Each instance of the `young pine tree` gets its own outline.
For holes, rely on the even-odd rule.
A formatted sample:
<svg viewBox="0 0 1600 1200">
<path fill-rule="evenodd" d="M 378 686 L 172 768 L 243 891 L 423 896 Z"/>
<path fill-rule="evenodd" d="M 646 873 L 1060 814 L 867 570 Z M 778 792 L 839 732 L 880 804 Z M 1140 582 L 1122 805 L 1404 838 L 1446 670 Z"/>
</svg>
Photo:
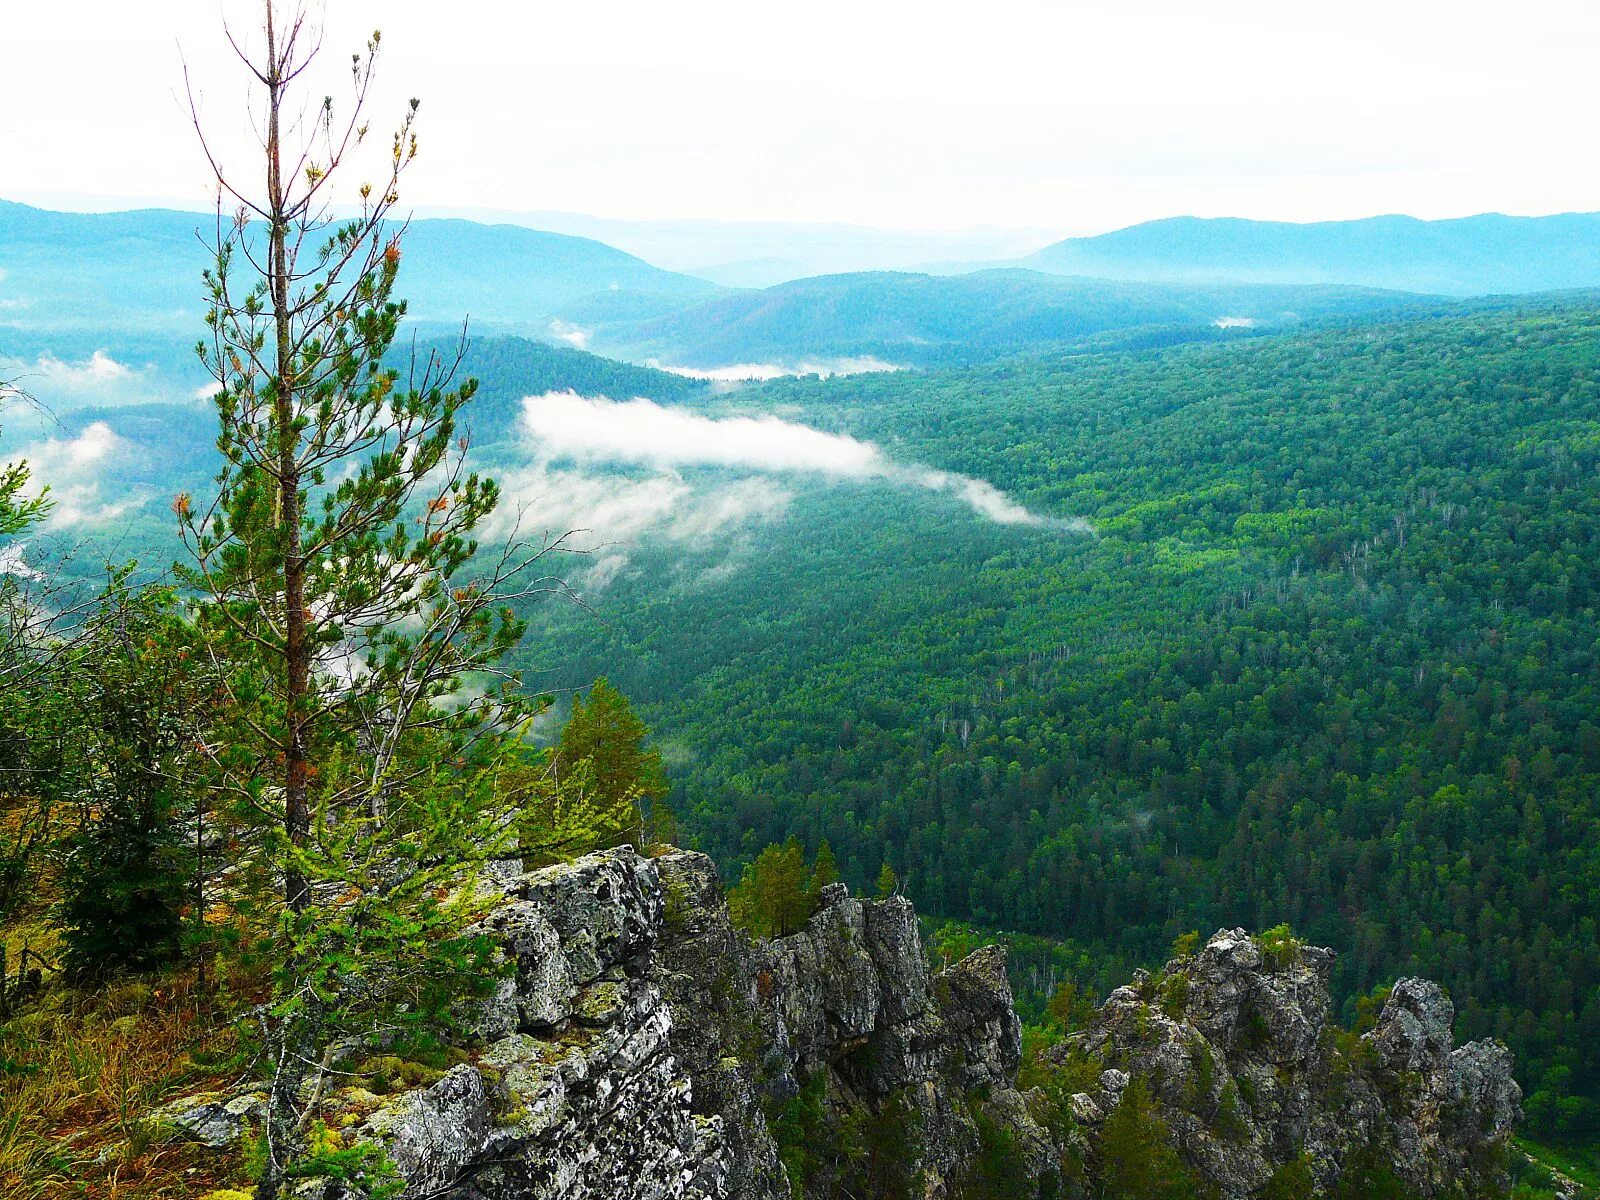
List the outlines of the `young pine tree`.
<svg viewBox="0 0 1600 1200">
<path fill-rule="evenodd" d="M 199 355 L 215 379 L 222 470 L 208 505 L 180 495 L 175 506 L 192 559 L 183 578 L 206 597 L 198 617 L 212 653 L 225 664 L 244 734 L 218 754 L 222 785 L 235 811 L 252 816 L 267 877 L 278 882 L 275 995 L 260 1024 L 272 1074 L 257 1196 L 276 1200 L 296 1178 L 350 1169 L 316 1134 L 316 1106 L 335 1060 L 377 1039 L 419 1035 L 448 1021 L 451 1004 L 492 978 L 489 948 L 469 931 L 475 911 L 468 882 L 484 858 L 501 852 L 510 825 L 497 779 L 533 709 L 499 661 L 524 632 L 510 603 L 561 586 L 529 577 L 551 544 L 531 549 L 513 540 L 484 563 L 475 536 L 500 499 L 496 485 L 470 471 L 455 420 L 475 384 L 453 384 L 460 359 L 414 361 L 403 375 L 385 364 L 406 307 L 395 296 L 405 225 L 392 219 L 401 175 L 417 153 L 414 100 L 381 153 L 378 177 L 358 188 L 356 216 L 332 215 L 332 183 L 346 176 L 369 139 L 365 107 L 379 48 L 378 34 L 352 62 L 350 110 L 336 114 L 332 98 L 307 106 L 301 92 L 320 49 L 304 5 L 264 0 L 258 53 L 243 56 L 258 86 L 264 186 L 259 190 L 216 169 L 218 193 L 238 206 L 231 220 L 218 219 L 214 263 L 205 276 L 211 306 Z"/>
<path fill-rule="evenodd" d="M 809 890 L 813 897 L 819 896 L 823 888 L 839 880 L 840 876 L 834 854 L 828 841 L 824 838 L 819 845 L 809 885 Z"/>
<path fill-rule="evenodd" d="M 767 939 L 789 935 L 803 928 L 812 911 L 814 898 L 809 886 L 810 878 L 803 849 L 797 839 L 792 837 L 783 844 L 767 846 L 743 871 L 739 882 L 729 891 L 728 904 L 733 924 L 755 937 Z"/>
<path fill-rule="evenodd" d="M 887 899 L 895 895 L 899 888 L 899 880 L 897 874 L 886 860 L 882 865 L 876 881 L 876 892 L 879 899 Z"/>
</svg>

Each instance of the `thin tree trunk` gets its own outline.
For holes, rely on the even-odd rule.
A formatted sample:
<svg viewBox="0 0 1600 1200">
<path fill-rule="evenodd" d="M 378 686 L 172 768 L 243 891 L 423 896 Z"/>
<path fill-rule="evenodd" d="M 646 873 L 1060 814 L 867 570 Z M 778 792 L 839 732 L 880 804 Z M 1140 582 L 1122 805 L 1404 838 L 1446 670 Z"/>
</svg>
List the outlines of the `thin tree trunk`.
<svg viewBox="0 0 1600 1200">
<path fill-rule="evenodd" d="M 305 603 L 305 572 L 300 515 L 298 440 L 295 419 L 290 292 L 291 283 L 287 244 L 288 231 L 281 157 L 280 114 L 285 82 L 278 52 L 271 0 L 266 5 L 267 54 L 270 66 L 268 127 L 266 141 L 268 171 L 270 288 L 274 312 L 276 345 L 275 414 L 278 438 L 278 492 L 280 529 L 284 538 L 283 551 L 286 660 L 284 830 L 293 847 L 303 845 L 309 833 L 308 758 L 304 729 L 310 670 Z M 291 865 L 285 874 L 285 900 L 292 911 L 302 912 L 309 904 L 309 889 L 303 874 Z"/>
</svg>

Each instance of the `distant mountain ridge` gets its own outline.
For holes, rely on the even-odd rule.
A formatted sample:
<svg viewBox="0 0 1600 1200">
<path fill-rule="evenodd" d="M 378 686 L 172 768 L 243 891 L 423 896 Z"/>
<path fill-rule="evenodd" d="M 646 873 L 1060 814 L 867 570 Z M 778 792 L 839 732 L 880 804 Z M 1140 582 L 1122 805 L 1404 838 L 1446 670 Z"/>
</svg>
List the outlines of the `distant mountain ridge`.
<svg viewBox="0 0 1600 1200">
<path fill-rule="evenodd" d="M 137 324 L 147 332 L 199 333 L 204 303 L 201 271 L 209 263 L 203 242 L 215 218 L 202 214 L 159 209 L 99 214 L 58 213 L 0 200 L 0 297 L 11 301 L 2 319 L 23 331 L 85 333 Z M 717 294 L 722 289 L 707 281 L 657 268 L 632 255 L 593 240 L 510 225 L 487 226 L 450 218 L 412 221 L 406 233 L 403 289 L 413 319 L 424 324 L 455 325 L 470 315 L 494 326 L 547 333 L 548 321 L 559 306 L 596 293 L 621 292 L 692 300 Z"/>
<path fill-rule="evenodd" d="M 1013 264 L 1058 274 L 1089 275 L 1111 279 L 1194 283 L 1277 284 L 1341 284 L 1460 296 L 1544 291 L 1600 285 L 1600 212 L 1533 217 L 1487 214 L 1441 221 L 1394 215 L 1355 220 L 1301 224 L 1228 218 L 1177 217 L 1143 223 L 1102 235 L 1059 241 Z"/>
</svg>

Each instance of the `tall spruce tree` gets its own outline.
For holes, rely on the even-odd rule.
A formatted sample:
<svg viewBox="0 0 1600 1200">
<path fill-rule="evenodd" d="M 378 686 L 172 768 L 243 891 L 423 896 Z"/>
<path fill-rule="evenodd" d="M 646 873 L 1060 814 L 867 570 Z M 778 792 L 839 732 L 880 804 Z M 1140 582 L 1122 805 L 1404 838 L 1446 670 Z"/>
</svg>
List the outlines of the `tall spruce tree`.
<svg viewBox="0 0 1600 1200">
<path fill-rule="evenodd" d="M 370 138 L 365 109 L 380 45 L 377 33 L 352 63 L 349 112 L 323 99 L 304 120 L 300 89 L 321 48 L 304 6 L 264 2 L 259 52 L 239 55 L 258 85 L 265 185 L 260 190 L 224 173 L 201 132 L 220 192 L 214 265 L 205 274 L 211 308 L 199 354 L 215 379 L 222 469 L 209 504 L 181 495 L 174 504 L 192 558 L 183 576 L 206 596 L 199 623 L 229 677 L 244 736 L 217 755 L 225 792 L 240 813 L 253 817 L 267 877 L 281 881 L 275 998 L 263 1011 L 260 1030 L 273 1072 L 262 1144 L 259 1200 L 275 1200 L 298 1178 L 377 1171 L 340 1150 L 317 1124 L 317 1103 L 334 1062 L 371 1042 L 437 1028 L 463 993 L 492 980 L 490 947 L 471 933 L 473 868 L 502 847 L 509 823 L 496 777 L 533 709 L 499 661 L 524 632 L 510 602 L 561 586 L 532 576 L 552 543 L 532 547 L 512 539 L 484 562 L 474 536 L 500 500 L 494 483 L 471 472 L 455 419 L 475 385 L 453 383 L 461 359 L 429 356 L 402 374 L 384 364 L 406 309 L 395 296 L 405 225 L 393 218 L 401 175 L 417 154 L 414 99 L 382 153 L 377 179 L 359 186 L 357 216 L 335 219 L 331 190 L 355 165 Z"/>
</svg>

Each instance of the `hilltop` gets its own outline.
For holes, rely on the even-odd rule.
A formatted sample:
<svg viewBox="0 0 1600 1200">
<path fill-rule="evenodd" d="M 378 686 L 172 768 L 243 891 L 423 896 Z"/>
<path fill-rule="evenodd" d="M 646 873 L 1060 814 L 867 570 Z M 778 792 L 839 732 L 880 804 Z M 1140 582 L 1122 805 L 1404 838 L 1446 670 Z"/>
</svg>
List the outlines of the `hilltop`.
<svg viewBox="0 0 1600 1200">
<path fill-rule="evenodd" d="M 1017 265 L 1062 274 L 1100 276 L 1104 278 L 1216 284 L 1318 283 L 1373 287 L 1452 295 L 1523 293 L 1600 285 L 1600 213 L 1573 213 L 1535 218 L 1489 214 L 1446 220 L 1424 220 L 1399 214 L 1358 220 L 1297 223 L 1221 218 L 1177 217 L 1143 223 L 1102 235 L 1062 240 L 1018 261 Z"/>
</svg>

